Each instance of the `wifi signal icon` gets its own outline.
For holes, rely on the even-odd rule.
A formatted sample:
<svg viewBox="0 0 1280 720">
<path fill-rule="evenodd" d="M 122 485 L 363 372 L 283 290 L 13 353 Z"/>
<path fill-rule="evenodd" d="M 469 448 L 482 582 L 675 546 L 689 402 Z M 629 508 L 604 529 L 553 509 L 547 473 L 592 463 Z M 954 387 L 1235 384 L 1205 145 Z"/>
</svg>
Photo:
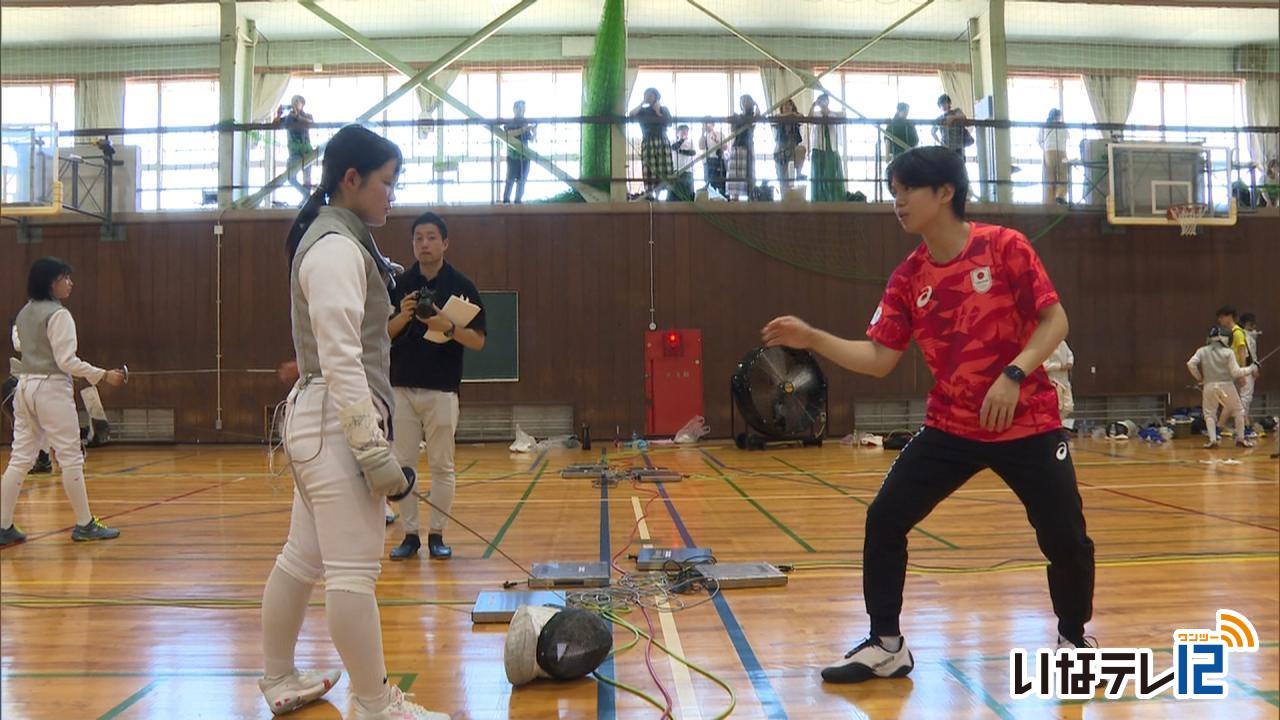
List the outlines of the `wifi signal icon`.
<svg viewBox="0 0 1280 720">
<path fill-rule="evenodd" d="M 1256 652 L 1259 647 L 1258 635 L 1252 623 L 1241 613 L 1228 609 L 1218 609 L 1217 614 L 1217 622 L 1220 638 L 1227 647 L 1235 651 Z"/>
</svg>

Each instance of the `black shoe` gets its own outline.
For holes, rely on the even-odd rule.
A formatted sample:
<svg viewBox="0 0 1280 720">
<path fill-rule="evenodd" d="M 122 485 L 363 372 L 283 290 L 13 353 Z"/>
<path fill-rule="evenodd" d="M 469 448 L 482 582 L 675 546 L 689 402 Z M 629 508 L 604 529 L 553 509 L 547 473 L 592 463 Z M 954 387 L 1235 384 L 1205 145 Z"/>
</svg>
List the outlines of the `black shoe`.
<svg viewBox="0 0 1280 720">
<path fill-rule="evenodd" d="M 46 474 L 52 472 L 52 465 L 50 456 L 43 451 L 40 451 L 36 461 L 30 471 L 31 474 Z"/>
<path fill-rule="evenodd" d="M 416 555 L 421 547 L 421 542 L 418 534 L 407 534 L 400 545 L 391 551 L 390 556 L 390 560 L 406 560 Z"/>
<path fill-rule="evenodd" d="M 428 537 L 429 556 L 434 559 L 449 559 L 452 554 L 451 548 L 443 543 L 442 533 L 430 533 Z"/>
</svg>

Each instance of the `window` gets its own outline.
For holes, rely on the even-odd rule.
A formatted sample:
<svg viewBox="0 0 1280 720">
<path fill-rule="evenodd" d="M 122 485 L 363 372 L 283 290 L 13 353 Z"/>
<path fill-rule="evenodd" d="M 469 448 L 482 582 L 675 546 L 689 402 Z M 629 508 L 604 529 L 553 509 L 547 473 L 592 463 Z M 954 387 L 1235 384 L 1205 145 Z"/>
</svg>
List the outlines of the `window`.
<svg viewBox="0 0 1280 720">
<path fill-rule="evenodd" d="M 906 102 L 911 107 L 907 116 L 915 122 L 921 145 L 931 144 L 930 133 L 933 119 L 936 115 L 936 99 L 941 92 L 941 87 L 936 75 L 897 75 L 882 73 L 865 73 L 841 72 L 845 100 L 855 112 L 846 111 L 851 119 L 870 118 L 882 119 L 894 116 L 898 102 Z M 845 172 L 850 192 L 861 192 L 870 200 L 883 199 L 887 197 L 880 181 L 886 161 L 883 135 L 873 123 L 857 123 L 846 127 Z"/>
<path fill-rule="evenodd" d="M 140 177 L 138 207 L 143 210 L 161 210 L 201 207 L 204 191 L 216 189 L 218 182 L 218 135 L 211 131 L 176 131 L 176 132 L 128 134 L 123 142 L 139 146 Z M 213 79 L 143 80 L 126 80 L 124 115 L 126 128 L 147 128 L 215 125 L 218 119 L 218 81 Z"/>
<path fill-rule="evenodd" d="M 582 99 L 582 71 L 572 70 L 503 72 L 499 74 L 498 116 L 511 117 L 513 103 L 518 100 L 526 101 L 526 117 L 538 119 L 543 118 L 576 117 L 580 115 Z M 577 177 L 580 171 L 581 130 L 577 122 L 539 123 L 531 149 L 552 161 L 571 177 Z M 524 199 L 531 200 L 549 198 L 566 190 L 565 184 L 535 163 L 531 167 Z M 507 145 L 490 136 L 496 150 L 500 179 L 505 181 L 506 171 L 505 161 Z M 501 183 L 495 183 L 495 201 L 501 197 Z"/>
<path fill-rule="evenodd" d="M 396 193 L 398 204 L 493 203 L 501 196 L 501 184 L 505 176 L 506 146 L 484 125 L 466 121 L 467 114 L 443 101 L 426 117 L 451 122 L 442 126 L 370 126 L 398 145 L 405 159 Z M 476 69 L 459 73 L 447 93 L 484 118 L 509 117 L 514 100 L 525 99 L 527 116 L 535 118 L 578 117 L 581 104 L 581 70 L 575 69 L 505 72 Z M 306 109 L 318 123 L 349 123 L 403 84 L 407 78 L 397 73 L 344 76 L 302 76 L 293 78 L 281 99 L 286 104 L 295 94 L 306 98 Z M 579 170 L 579 129 L 576 123 L 551 123 L 541 125 L 532 148 L 575 177 Z M 282 131 L 269 132 L 251 166 L 251 183 L 256 187 L 286 168 L 287 152 Z M 422 113 L 416 88 L 371 118 L 370 122 L 416 122 Z M 525 199 L 555 196 L 567 187 L 537 165 L 531 169 Z M 297 191 L 286 185 L 272 193 L 274 203 L 295 205 L 300 201 Z M 336 128 L 315 129 L 310 133 L 313 146 L 320 147 L 336 132 Z M 312 186 L 319 181 L 319 165 L 311 169 Z"/>
<path fill-rule="evenodd" d="M 41 125 L 56 124 L 60 131 L 75 130 L 75 99 L 74 82 L 65 82 L 6 84 L 0 87 L 0 125 Z M 59 139 L 59 145 L 65 147 L 74 145 L 74 137 L 66 136 Z"/>
</svg>

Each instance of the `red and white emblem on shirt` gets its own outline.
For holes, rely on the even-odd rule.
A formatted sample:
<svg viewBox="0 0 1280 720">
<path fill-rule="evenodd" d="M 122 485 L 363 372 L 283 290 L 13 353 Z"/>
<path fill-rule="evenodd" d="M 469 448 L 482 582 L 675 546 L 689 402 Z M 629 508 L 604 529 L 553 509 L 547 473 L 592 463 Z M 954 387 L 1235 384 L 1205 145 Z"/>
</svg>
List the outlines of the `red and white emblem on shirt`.
<svg viewBox="0 0 1280 720">
<path fill-rule="evenodd" d="M 974 290 L 979 293 L 986 293 L 992 288 L 992 279 L 990 266 L 978 268 L 970 272 L 971 282 Z"/>
</svg>

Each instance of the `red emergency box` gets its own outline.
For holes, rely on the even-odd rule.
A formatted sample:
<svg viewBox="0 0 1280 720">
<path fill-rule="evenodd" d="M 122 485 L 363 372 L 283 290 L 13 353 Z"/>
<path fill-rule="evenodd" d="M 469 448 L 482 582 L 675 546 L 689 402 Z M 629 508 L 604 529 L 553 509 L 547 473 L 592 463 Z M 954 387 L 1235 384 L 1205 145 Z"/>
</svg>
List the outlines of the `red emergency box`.
<svg viewBox="0 0 1280 720">
<path fill-rule="evenodd" d="M 645 383 L 647 414 L 646 434 L 650 436 L 672 436 L 694 416 L 704 415 L 702 360 L 702 337 L 700 329 L 665 329 L 645 332 Z"/>
</svg>

